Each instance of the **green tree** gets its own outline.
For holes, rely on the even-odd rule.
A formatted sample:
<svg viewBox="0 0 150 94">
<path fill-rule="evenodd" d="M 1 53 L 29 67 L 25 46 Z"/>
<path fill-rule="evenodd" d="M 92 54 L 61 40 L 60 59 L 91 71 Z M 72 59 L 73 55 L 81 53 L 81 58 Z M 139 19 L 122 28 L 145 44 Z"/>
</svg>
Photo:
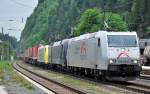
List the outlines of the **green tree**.
<svg viewBox="0 0 150 94">
<path fill-rule="evenodd" d="M 129 12 L 129 14 L 132 14 L 132 9 L 131 10 L 132 4 L 132 2 L 138 1 L 136 0 L 39 0 L 37 7 L 34 10 L 33 14 L 29 17 L 28 17 L 25 28 L 24 29 L 22 32 L 20 42 L 20 47 L 22 51 L 26 48 L 30 47 L 36 44 L 41 42 L 41 40 L 44 40 L 46 44 L 55 42 L 55 41 L 64 39 L 69 37 L 72 33 L 73 27 L 76 27 L 78 30 L 77 23 L 80 23 L 79 20 L 81 16 L 85 10 L 94 8 L 101 9 L 101 11 L 107 10 L 111 11 L 115 13 L 119 13 L 121 16 L 122 17 L 123 16 L 128 23 L 129 25 L 130 21 L 135 20 L 133 18 L 130 20 L 129 17 L 132 17 L 132 15 L 131 16 L 127 14 L 125 15 L 121 15 L 125 12 Z M 99 25 L 95 24 L 91 24 L 93 25 L 92 28 L 87 26 L 88 29 L 89 27 L 89 30 L 84 32 L 93 32 L 103 28 L 103 26 Z M 146 9 L 148 5 L 143 5 L 141 2 L 141 5 L 145 6 Z M 103 25 L 103 20 L 102 21 L 98 21 L 98 23 L 102 23 Z M 147 0 L 140 0 L 143 2 L 144 1 L 149 1 Z M 138 8 L 134 8 L 134 9 L 139 10 Z M 100 15 L 104 15 L 101 12 Z M 137 18 L 137 16 L 133 16 L 135 18 Z M 150 4 L 148 3 L 146 2 L 146 4 Z M 103 16 L 102 17 L 101 19 L 103 19 Z M 139 6 L 137 5 L 136 5 L 137 7 Z M 146 12 L 144 11 L 143 11 L 144 13 Z M 148 12 L 147 10 L 146 14 Z M 149 15 L 146 16 L 149 17 Z"/>
<path fill-rule="evenodd" d="M 122 18 L 119 14 L 111 13 L 107 13 L 107 15 L 111 15 L 112 16 L 107 16 L 106 19 L 108 20 L 106 20 L 108 24 L 108 27 L 109 25 L 111 29 L 115 31 L 127 31 L 128 30 L 128 26 L 126 22 L 125 21 L 124 22 Z"/>
<path fill-rule="evenodd" d="M 85 33 L 90 32 L 95 32 L 102 28 L 102 22 L 101 24 L 102 20 L 102 16 L 103 17 L 99 10 L 97 9 L 89 9 L 87 10 L 82 14 L 80 19 L 79 22 L 75 28 L 75 30 L 74 35 L 77 36 L 78 36 Z"/>
<path fill-rule="evenodd" d="M 149 34 L 150 30 L 150 26 L 149 25 L 146 29 L 146 30 Z"/>
<path fill-rule="evenodd" d="M 126 22 L 124 21 L 123 20 L 120 15 L 113 13 L 105 13 L 105 14 L 100 11 L 97 9 L 89 9 L 87 10 L 82 14 L 78 24 L 76 25 L 74 35 L 77 36 L 78 36 L 85 33 L 92 32 L 96 32 L 96 31 L 104 29 L 103 27 L 104 25 L 104 19 L 105 21 L 112 30 L 117 31 L 127 31 L 128 27 Z"/>
</svg>

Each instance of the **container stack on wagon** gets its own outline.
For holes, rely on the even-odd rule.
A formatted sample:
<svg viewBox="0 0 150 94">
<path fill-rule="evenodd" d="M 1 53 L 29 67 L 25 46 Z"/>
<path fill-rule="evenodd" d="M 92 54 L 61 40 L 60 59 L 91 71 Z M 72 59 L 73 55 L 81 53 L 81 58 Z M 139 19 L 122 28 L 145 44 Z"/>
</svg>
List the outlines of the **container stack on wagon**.
<svg viewBox="0 0 150 94">
<path fill-rule="evenodd" d="M 32 48 L 32 63 L 35 64 L 33 63 L 37 64 L 38 54 L 38 48 L 42 45 L 38 44 L 36 45 Z"/>
<path fill-rule="evenodd" d="M 24 61 L 30 63 L 34 64 L 37 63 L 38 54 L 38 50 L 41 45 L 39 44 L 38 44 L 33 47 L 29 48 L 24 51 Z"/>
</svg>

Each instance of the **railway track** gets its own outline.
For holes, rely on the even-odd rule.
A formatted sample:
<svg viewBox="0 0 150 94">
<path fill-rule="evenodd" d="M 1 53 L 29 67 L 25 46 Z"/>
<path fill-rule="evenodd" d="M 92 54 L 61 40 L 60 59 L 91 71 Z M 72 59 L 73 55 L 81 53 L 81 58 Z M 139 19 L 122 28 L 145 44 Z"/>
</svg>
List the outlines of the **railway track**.
<svg viewBox="0 0 150 94">
<path fill-rule="evenodd" d="M 85 77 L 77 76 L 71 74 L 67 74 L 81 80 L 85 80 L 91 82 L 89 83 L 93 83 L 100 86 L 103 85 L 109 85 L 117 87 L 123 89 L 128 90 L 130 92 L 131 91 L 136 94 L 136 93 L 149 94 L 150 94 L 150 85 L 147 85 L 141 84 L 135 81 L 130 81 L 132 82 L 128 81 L 130 82 L 112 82 L 108 81 L 94 80 L 93 78 L 89 78 Z M 19 64 L 17 65 L 21 67 L 21 65 Z M 87 94 L 87 92 L 83 92 L 85 93 L 84 94 Z M 79 94 L 83 94 L 83 93 L 79 93 Z M 59 71 L 54 71 L 57 72 Z M 24 69 L 26 69 L 25 67 Z M 48 79 L 47 77 L 46 79 Z"/>
<path fill-rule="evenodd" d="M 147 86 L 142 84 L 138 84 L 135 82 L 120 82 L 116 83 L 110 83 L 114 86 L 121 87 L 121 88 L 132 91 L 138 93 L 146 94 L 150 94 L 150 86 Z"/>
<path fill-rule="evenodd" d="M 150 85 L 145 85 L 140 83 L 136 81 L 121 82 L 106 81 L 102 81 L 98 80 L 97 81 L 90 79 L 88 79 L 88 80 L 93 82 L 98 85 L 105 84 L 117 87 L 123 89 L 130 91 L 127 93 L 130 94 L 131 93 L 131 94 L 135 93 L 135 94 L 139 93 L 144 94 L 150 94 Z M 132 92 L 130 92 L 131 90 Z"/>
<path fill-rule="evenodd" d="M 135 94 L 139 93 L 144 94 L 150 94 L 150 86 L 142 84 L 140 84 L 136 82 L 117 82 L 103 81 L 98 80 L 96 81 L 92 79 L 85 79 L 87 80 L 91 82 L 91 83 L 95 83 L 95 84 L 100 86 L 100 85 L 104 84 L 113 86 L 123 89 L 130 91 L 127 93 L 130 94 L 131 92 L 131 94 L 135 93 Z M 80 79 L 84 79 L 86 78 L 82 78 Z"/>
<path fill-rule="evenodd" d="M 135 93 L 135 94 L 139 93 L 146 94 L 150 94 L 150 85 L 147 85 L 137 82 L 139 81 L 135 81 L 121 82 L 120 82 L 106 81 L 108 80 L 104 81 L 106 80 L 101 81 L 103 80 L 95 80 L 92 78 L 83 77 L 79 76 L 76 77 L 76 76 L 71 74 L 71 76 L 75 77 L 78 79 L 89 81 L 91 83 L 93 83 L 100 86 L 103 85 L 109 85 L 113 86 L 123 89 L 130 91 L 127 93 L 131 93 L 131 94 Z M 130 92 L 131 90 L 132 92 L 133 93 Z M 150 84 L 150 82 L 148 83 Z"/>
<path fill-rule="evenodd" d="M 150 75 L 145 75 L 141 74 L 140 77 L 140 79 L 143 79 L 150 80 Z"/>
<path fill-rule="evenodd" d="M 51 91 L 57 94 L 86 94 L 88 93 L 84 91 L 70 86 L 64 84 L 50 79 L 44 77 L 38 74 L 31 71 L 26 68 L 22 67 L 16 63 L 13 63 L 12 65 L 14 69 L 26 76 L 31 79 L 40 84 Z"/>
<path fill-rule="evenodd" d="M 143 67 L 143 69 L 140 75 L 140 78 L 143 79 L 150 80 L 150 68 L 146 66 L 147 67 Z"/>
</svg>

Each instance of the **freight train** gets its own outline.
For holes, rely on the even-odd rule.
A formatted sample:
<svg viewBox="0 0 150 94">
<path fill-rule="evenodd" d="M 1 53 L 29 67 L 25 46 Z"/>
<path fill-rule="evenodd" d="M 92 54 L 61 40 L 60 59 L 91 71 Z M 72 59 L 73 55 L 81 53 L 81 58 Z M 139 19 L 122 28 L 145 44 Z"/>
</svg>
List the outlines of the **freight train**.
<svg viewBox="0 0 150 94">
<path fill-rule="evenodd" d="M 100 31 L 98 32 L 85 34 L 80 36 L 68 39 L 64 39 L 64 40 L 53 43 L 53 45 L 35 45 L 34 47 L 26 49 L 24 53 L 23 52 L 22 57 L 25 61 L 26 62 L 34 64 L 41 66 L 46 66 L 46 67 L 55 69 L 68 72 L 74 73 L 80 75 L 91 75 L 95 77 L 103 77 L 107 79 L 107 80 L 120 81 L 124 81 L 133 80 L 137 77 L 139 77 L 141 69 L 140 62 L 140 54 L 138 42 L 138 37 L 136 33 L 137 32 L 114 32 Z"/>
<path fill-rule="evenodd" d="M 142 62 L 142 64 L 146 66 L 150 66 L 150 39 L 140 39 L 139 44 L 141 56 Z"/>
</svg>

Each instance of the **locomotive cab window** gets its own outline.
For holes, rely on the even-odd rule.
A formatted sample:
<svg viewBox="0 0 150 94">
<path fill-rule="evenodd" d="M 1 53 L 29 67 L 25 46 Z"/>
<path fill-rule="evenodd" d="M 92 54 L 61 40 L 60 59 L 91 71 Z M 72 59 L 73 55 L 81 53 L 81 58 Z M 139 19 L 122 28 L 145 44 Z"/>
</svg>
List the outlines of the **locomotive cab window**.
<svg viewBox="0 0 150 94">
<path fill-rule="evenodd" d="M 98 47 L 100 47 L 100 38 L 98 38 Z"/>
<path fill-rule="evenodd" d="M 108 46 L 111 47 L 137 47 L 137 43 L 136 36 L 134 35 L 108 35 Z"/>
</svg>

